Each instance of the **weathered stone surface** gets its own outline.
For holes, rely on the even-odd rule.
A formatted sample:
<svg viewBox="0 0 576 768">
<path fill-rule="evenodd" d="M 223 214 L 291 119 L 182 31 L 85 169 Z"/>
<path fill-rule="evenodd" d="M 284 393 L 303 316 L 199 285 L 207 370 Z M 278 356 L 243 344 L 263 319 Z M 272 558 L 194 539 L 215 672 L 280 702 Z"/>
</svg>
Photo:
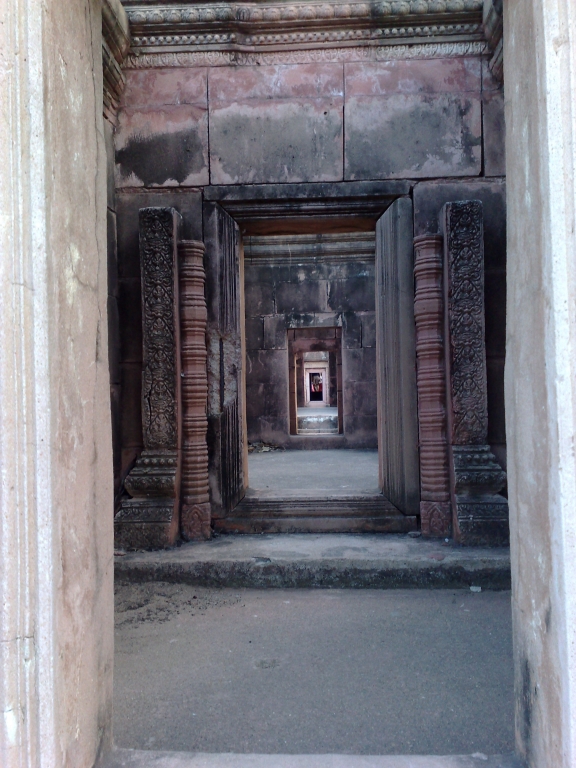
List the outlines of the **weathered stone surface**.
<svg viewBox="0 0 576 768">
<path fill-rule="evenodd" d="M 384 96 L 347 96 L 345 108 L 345 176 L 346 180 L 382 178 L 407 178 L 478 175 L 481 170 L 481 105 L 479 97 L 473 94 L 464 95 L 449 93 L 427 94 L 397 93 Z"/>
<path fill-rule="evenodd" d="M 336 64 L 308 64 L 288 66 L 211 69 L 209 78 L 211 183 L 216 184 L 295 182 L 303 181 L 334 181 L 342 178 L 342 110 L 343 82 L 342 67 Z"/>
<path fill-rule="evenodd" d="M 229 103 L 249 99 L 308 99 L 344 97 L 343 67 L 338 63 L 315 63 L 313 64 L 302 64 L 232 68 L 212 68 L 209 72 L 209 99 L 212 105 L 218 102 Z"/>
<path fill-rule="evenodd" d="M 414 303 L 413 206 L 410 198 L 399 198 L 378 220 L 376 232 L 376 323 L 378 330 L 375 347 L 367 351 L 377 352 L 375 376 L 380 410 L 378 414 L 379 484 L 385 496 L 406 515 L 417 515 L 419 511 L 418 439 Z"/>
<path fill-rule="evenodd" d="M 195 186 L 208 184 L 208 118 L 205 106 L 181 105 L 141 109 L 127 108 L 120 110 L 116 135 L 116 187 Z"/>
<path fill-rule="evenodd" d="M 342 97 L 309 99 L 299 98 L 270 101 L 236 101 L 230 104 L 218 103 L 210 106 L 210 153 L 211 183 L 218 184 L 337 181 L 342 179 L 343 113 Z"/>
<path fill-rule="evenodd" d="M 208 70 L 204 68 L 173 69 L 167 68 L 160 69 L 126 70 L 126 84 L 122 99 L 122 108 L 141 108 L 146 109 L 171 105 L 180 105 L 187 104 L 207 107 L 207 86 Z"/>
<path fill-rule="evenodd" d="M 498 495 L 507 478 L 487 445 L 488 412 L 484 331 L 484 298 L 483 227 L 482 204 L 478 200 L 445 204 L 443 212 L 445 286 L 445 326 L 448 332 L 446 356 L 449 448 L 451 459 L 451 491 L 455 537 L 462 544 L 502 544 L 508 541 L 508 510 L 506 498 Z"/>
<path fill-rule="evenodd" d="M 124 501 L 115 519 L 118 525 L 122 524 L 123 543 L 129 540 L 129 529 L 125 526 L 140 522 L 149 522 L 148 506 L 156 513 L 159 502 L 172 512 L 163 529 L 158 545 L 173 544 L 179 534 L 181 415 L 180 343 L 177 246 L 179 214 L 172 208 L 144 208 L 139 213 L 142 286 L 143 349 L 141 402 L 142 406 L 142 427 L 144 450 L 125 481 L 125 487 L 132 498 Z"/>
<path fill-rule="evenodd" d="M 260 317 L 245 317 L 245 330 L 247 350 L 259 350 L 264 349 L 264 318 Z"/>
<path fill-rule="evenodd" d="M 115 560 L 116 578 L 123 582 L 156 581 L 179 582 L 209 586 L 282 587 L 296 587 L 401 588 L 461 588 L 469 590 L 470 584 L 492 589 L 510 589 L 510 557 L 508 549 L 470 549 L 443 545 L 432 541 L 414 540 L 407 536 L 363 536 L 364 546 L 357 548 L 357 538 L 332 534 L 305 537 L 282 535 L 227 537 L 218 541 L 185 546 L 157 555 L 150 553 L 134 553 Z"/>
<path fill-rule="evenodd" d="M 471 181 L 430 181 L 417 183 L 414 188 L 414 208 L 415 236 L 427 234 L 438 234 L 440 230 L 440 215 L 443 205 L 448 202 L 463 200 L 481 200 L 484 213 L 484 236 L 485 270 L 506 268 L 506 187 L 502 180 L 477 180 Z"/>
<path fill-rule="evenodd" d="M 121 350 L 121 358 L 123 363 L 142 362 L 142 318 L 141 295 L 141 281 L 137 278 L 125 278 L 120 281 L 118 302 L 119 310 L 119 338 Z"/>
<path fill-rule="evenodd" d="M 288 356 L 287 349 L 281 350 L 266 350 L 248 353 L 246 374 L 248 436 L 250 440 L 263 440 L 269 442 L 280 442 L 289 433 L 288 412 Z"/>
<path fill-rule="evenodd" d="M 341 312 L 354 311 L 374 311 L 375 305 L 374 263 L 373 262 L 356 269 L 356 274 L 344 280 L 332 280 L 328 287 L 328 309 Z"/>
<path fill-rule="evenodd" d="M 502 91 L 490 92 L 483 93 L 483 131 L 484 153 L 484 176 L 504 176 L 506 172 L 505 143 L 504 95 Z"/>
<path fill-rule="evenodd" d="M 264 318 L 264 349 L 287 349 L 286 319 L 281 315 L 268 316 Z"/>
<path fill-rule="evenodd" d="M 208 393 L 206 332 L 207 320 L 207 310 L 205 296 L 204 246 L 202 242 L 186 240 L 179 242 L 180 331 L 182 439 L 181 503 L 180 516 L 180 530 L 185 540 L 201 540 L 211 538 L 210 522 L 211 518 L 207 437 L 207 397 Z"/>
<path fill-rule="evenodd" d="M 445 352 L 444 336 L 443 257 L 443 237 L 436 235 L 421 235 L 414 239 L 415 257 L 415 308 L 420 467 L 421 499 L 420 510 L 423 536 L 449 536 L 452 532 L 447 433 Z"/>
<path fill-rule="evenodd" d="M 440 59 L 421 60 L 396 60 L 376 62 L 348 63 L 344 65 L 346 97 L 363 96 L 374 96 L 385 97 L 395 92 L 419 94 L 481 92 L 481 61 L 476 58 Z"/>
<path fill-rule="evenodd" d="M 206 253 L 204 262 L 206 271 L 208 404 L 208 435 L 210 496 L 212 513 L 222 514 L 232 511 L 245 492 L 244 469 L 244 450 L 245 436 L 242 416 L 244 359 L 242 353 L 241 332 L 240 235 L 238 225 L 219 205 L 205 201 L 202 218 Z"/>
</svg>

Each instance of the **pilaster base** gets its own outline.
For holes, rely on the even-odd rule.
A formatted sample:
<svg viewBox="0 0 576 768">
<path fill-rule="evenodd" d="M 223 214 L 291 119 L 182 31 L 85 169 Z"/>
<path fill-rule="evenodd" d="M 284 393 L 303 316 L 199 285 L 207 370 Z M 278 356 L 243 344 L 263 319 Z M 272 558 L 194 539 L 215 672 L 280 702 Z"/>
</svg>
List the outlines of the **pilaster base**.
<svg viewBox="0 0 576 768">
<path fill-rule="evenodd" d="M 508 502 L 504 497 L 497 495 L 477 501 L 464 497 L 457 497 L 455 515 L 455 537 L 458 543 L 467 546 L 504 546 L 509 544 Z"/>
<path fill-rule="evenodd" d="M 452 533 L 452 511 L 450 502 L 420 501 L 421 529 L 422 535 L 426 537 L 434 537 L 438 538 L 451 537 Z"/>
<path fill-rule="evenodd" d="M 200 504 L 194 503 L 189 503 L 184 499 L 181 510 L 181 526 L 182 536 L 186 541 L 205 540 L 211 538 L 211 510 L 210 503 L 204 503 Z"/>
<path fill-rule="evenodd" d="M 178 537 L 178 522 L 173 499 L 129 499 L 124 501 L 114 520 L 114 536 L 116 548 L 129 550 L 140 549 L 161 549 L 173 546 Z"/>
</svg>

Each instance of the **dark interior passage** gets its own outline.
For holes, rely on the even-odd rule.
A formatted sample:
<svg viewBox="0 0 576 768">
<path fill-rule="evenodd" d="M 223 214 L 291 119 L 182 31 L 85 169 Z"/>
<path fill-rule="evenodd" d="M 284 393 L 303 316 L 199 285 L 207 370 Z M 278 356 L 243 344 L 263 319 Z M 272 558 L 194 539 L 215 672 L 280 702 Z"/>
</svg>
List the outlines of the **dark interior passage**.
<svg viewBox="0 0 576 768">
<path fill-rule="evenodd" d="M 373 233 L 357 233 L 246 237 L 244 253 L 246 337 L 247 428 L 249 441 L 263 441 L 287 447 L 319 447 L 377 448 L 375 293 L 375 242 Z M 305 408 L 330 408 L 331 414 L 306 414 Z"/>
</svg>

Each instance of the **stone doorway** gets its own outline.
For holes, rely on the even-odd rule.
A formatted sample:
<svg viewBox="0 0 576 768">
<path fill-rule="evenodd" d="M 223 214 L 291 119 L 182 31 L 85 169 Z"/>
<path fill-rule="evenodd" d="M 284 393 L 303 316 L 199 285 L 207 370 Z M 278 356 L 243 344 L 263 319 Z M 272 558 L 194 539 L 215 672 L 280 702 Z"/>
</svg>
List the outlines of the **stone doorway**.
<svg viewBox="0 0 576 768">
<path fill-rule="evenodd" d="M 265 235 L 245 233 L 238 247 L 238 272 L 245 327 L 239 331 L 245 355 L 236 363 L 245 400 L 238 412 L 246 413 L 238 433 L 243 435 L 243 467 L 244 495 L 238 504 L 212 516 L 215 530 L 230 532 L 403 532 L 416 529 L 419 499 L 415 379 L 408 376 L 415 366 L 413 305 L 400 306 L 398 261 L 405 257 L 404 274 L 410 289 L 412 270 L 412 237 L 411 202 L 399 200 L 370 230 L 361 222 L 356 231 L 323 231 Z M 302 462 L 325 467 L 328 454 L 312 456 L 309 451 L 330 451 L 334 462 L 345 457 L 352 463 L 368 457 L 373 467 L 373 482 L 363 483 L 334 484 L 320 471 L 312 482 L 302 483 Z M 252 483 L 251 468 L 264 461 L 278 469 L 280 456 L 270 456 L 274 449 L 310 454 L 286 459 L 294 468 L 292 488 L 286 486 L 280 470 L 276 489 L 268 471 L 263 488 Z M 254 446 L 262 446 L 267 457 L 252 455 Z M 397 381 L 392 380 L 398 366 L 405 368 Z M 387 412 L 388 407 L 399 411 L 393 419 Z M 407 317 L 390 320 L 403 309 Z M 382 329 L 389 323 L 389 340 Z M 400 233 L 397 226 L 404 221 L 405 229 Z M 221 465 L 221 477 L 226 477 L 225 466 Z M 402 401 L 412 400 L 412 410 Z M 404 250 L 387 255 L 391 248 Z M 402 444 L 413 443 L 402 453 Z M 246 456 L 246 443 L 252 451 Z"/>
</svg>

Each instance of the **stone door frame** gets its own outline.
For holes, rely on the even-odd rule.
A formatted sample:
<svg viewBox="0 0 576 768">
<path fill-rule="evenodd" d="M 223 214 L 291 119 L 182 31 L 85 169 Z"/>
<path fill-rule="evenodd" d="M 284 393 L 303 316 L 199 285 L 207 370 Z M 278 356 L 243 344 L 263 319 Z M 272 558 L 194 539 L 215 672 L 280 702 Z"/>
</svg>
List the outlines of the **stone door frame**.
<svg viewBox="0 0 576 768">
<path fill-rule="evenodd" d="M 389 208 L 399 199 L 405 199 L 412 206 L 411 199 L 412 181 L 388 181 L 247 185 L 206 187 L 203 191 L 205 202 L 218 204 L 239 226 L 241 235 L 284 234 L 326 232 L 373 231 Z M 395 502 L 402 513 L 408 515 L 418 514 L 419 497 L 414 504 L 398 495 Z M 401 232 L 399 238 L 406 234 L 403 251 L 412 252 L 412 234 Z M 394 237 L 381 234 L 386 248 L 396 247 Z M 381 427 L 378 431 L 378 451 L 381 458 L 384 449 Z M 247 475 L 247 455 L 240 457 L 245 478 Z M 385 404 L 378 399 L 379 425 L 384 421 L 380 414 Z M 388 498 L 386 479 L 381 479 L 382 494 Z M 390 269 L 394 258 L 380 270 L 385 272 Z M 389 282 L 398 291 L 395 275 Z M 393 225 L 384 225 L 383 230 L 395 229 Z M 381 379 L 383 374 L 378 367 L 376 376 Z M 381 383 L 377 392 L 385 390 Z M 413 460 L 417 461 L 417 448 Z M 377 335 L 383 332 L 377 328 Z M 417 465 L 415 473 L 420 473 Z M 416 363 L 414 351 L 414 369 Z"/>
</svg>

